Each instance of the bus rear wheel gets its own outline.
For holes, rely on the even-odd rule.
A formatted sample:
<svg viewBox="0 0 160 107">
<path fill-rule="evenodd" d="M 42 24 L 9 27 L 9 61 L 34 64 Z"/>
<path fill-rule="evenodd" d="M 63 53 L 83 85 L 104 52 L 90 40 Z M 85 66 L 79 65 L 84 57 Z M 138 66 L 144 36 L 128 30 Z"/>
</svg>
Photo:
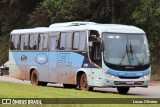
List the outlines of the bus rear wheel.
<svg viewBox="0 0 160 107">
<path fill-rule="evenodd" d="M 33 70 L 31 74 L 31 84 L 35 86 L 40 85 L 38 72 L 35 70 Z"/>
<path fill-rule="evenodd" d="M 117 87 L 118 92 L 121 94 L 125 94 L 129 91 L 130 87 Z"/>
<path fill-rule="evenodd" d="M 85 73 L 83 73 L 80 78 L 79 87 L 81 90 L 90 91 L 94 90 L 93 89 L 93 87 L 90 87 L 87 82 L 87 77 Z"/>
<path fill-rule="evenodd" d="M 31 84 L 35 86 L 39 86 L 37 85 L 42 86 L 47 86 L 47 82 L 43 82 L 39 81 L 39 75 L 37 71 L 35 70 L 33 70 L 31 74 Z"/>
<path fill-rule="evenodd" d="M 77 86 L 78 85 L 68 84 L 63 84 L 64 88 L 76 88 Z"/>
</svg>

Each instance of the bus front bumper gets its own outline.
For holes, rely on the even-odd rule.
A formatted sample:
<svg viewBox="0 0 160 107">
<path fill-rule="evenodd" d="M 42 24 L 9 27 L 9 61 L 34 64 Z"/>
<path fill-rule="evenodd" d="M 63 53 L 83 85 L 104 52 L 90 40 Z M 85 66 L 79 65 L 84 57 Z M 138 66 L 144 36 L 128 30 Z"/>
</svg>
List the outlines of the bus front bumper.
<svg viewBox="0 0 160 107">
<path fill-rule="evenodd" d="M 141 77 L 137 79 L 121 79 L 118 77 L 114 78 L 103 78 L 103 85 L 109 87 L 148 87 L 148 86 L 150 82 L 150 78 L 145 78 Z"/>
</svg>

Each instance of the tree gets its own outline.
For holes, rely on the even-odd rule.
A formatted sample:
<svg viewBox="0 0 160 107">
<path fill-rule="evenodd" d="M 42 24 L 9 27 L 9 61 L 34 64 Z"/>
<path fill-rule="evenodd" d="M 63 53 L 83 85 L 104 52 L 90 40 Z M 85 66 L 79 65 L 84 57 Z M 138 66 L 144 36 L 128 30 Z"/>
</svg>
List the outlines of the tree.
<svg viewBox="0 0 160 107">
<path fill-rule="evenodd" d="M 134 21 L 137 25 L 138 26 L 144 29 L 148 36 L 150 45 L 150 48 L 152 56 L 152 62 L 155 63 L 155 64 L 160 63 L 160 55 L 159 57 L 160 51 L 159 52 L 160 48 L 160 38 L 158 33 L 160 29 L 160 19 L 159 21 L 160 13 L 160 1 L 158 0 L 140 0 L 140 2 L 139 7 L 138 5 L 136 9 L 133 13 L 133 17 Z"/>
<path fill-rule="evenodd" d="M 14 29 L 23 28 L 27 28 L 28 13 L 29 13 L 34 10 L 35 6 L 42 0 L 1 0 L 0 3 L 0 34 L 0 65 L 6 61 L 8 60 L 8 52 L 9 42 L 9 38 L 10 32 Z"/>
</svg>

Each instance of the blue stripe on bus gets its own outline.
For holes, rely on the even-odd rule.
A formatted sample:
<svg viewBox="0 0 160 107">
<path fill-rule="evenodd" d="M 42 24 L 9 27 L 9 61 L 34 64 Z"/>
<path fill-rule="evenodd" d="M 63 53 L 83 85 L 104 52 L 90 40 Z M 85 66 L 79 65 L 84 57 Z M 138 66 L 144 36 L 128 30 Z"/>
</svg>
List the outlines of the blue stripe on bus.
<svg viewBox="0 0 160 107">
<path fill-rule="evenodd" d="M 89 59 L 86 57 L 85 56 L 81 67 L 84 68 L 99 68 L 90 63 Z M 88 66 L 85 66 L 86 65 Z"/>
<path fill-rule="evenodd" d="M 116 75 L 114 76 L 127 77 L 138 77 L 146 75 L 150 73 L 150 69 L 149 69 L 142 71 L 135 71 L 137 72 L 133 71 L 128 71 L 130 72 L 126 71 L 119 71 L 111 69 L 110 69 L 107 71 L 111 74 Z"/>
</svg>

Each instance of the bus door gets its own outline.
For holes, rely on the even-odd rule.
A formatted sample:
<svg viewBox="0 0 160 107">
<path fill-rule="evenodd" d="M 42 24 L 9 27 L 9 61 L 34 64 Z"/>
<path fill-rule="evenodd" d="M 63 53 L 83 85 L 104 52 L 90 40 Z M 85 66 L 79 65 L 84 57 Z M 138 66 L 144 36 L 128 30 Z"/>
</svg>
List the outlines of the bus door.
<svg viewBox="0 0 160 107">
<path fill-rule="evenodd" d="M 101 44 L 99 36 L 99 32 L 97 31 L 92 30 L 90 31 L 89 42 L 89 46 L 90 44 L 89 48 L 89 52 L 90 58 L 92 62 L 92 63 L 94 66 L 92 68 L 92 85 L 95 86 L 99 86 L 101 85 L 102 75 L 103 75 L 102 72 L 102 68 L 101 70 L 102 64 L 101 52 L 100 48 Z"/>
<path fill-rule="evenodd" d="M 48 75 L 49 79 L 49 82 L 58 82 L 58 76 L 56 62 L 57 64 L 57 53 L 58 41 L 58 37 L 59 39 L 58 35 L 57 35 L 53 33 L 49 34 L 52 36 L 49 36 L 49 60 L 48 58 L 49 62 L 49 71 Z"/>
<path fill-rule="evenodd" d="M 92 46 L 90 47 L 91 49 L 90 57 L 92 62 L 93 62 L 93 66 L 94 65 L 92 69 L 92 85 L 95 86 L 100 86 L 102 78 L 103 73 L 102 75 L 102 68 L 101 70 L 102 65 L 101 56 L 100 48 L 99 45 L 100 47 L 100 42 L 93 42 Z"/>
</svg>

